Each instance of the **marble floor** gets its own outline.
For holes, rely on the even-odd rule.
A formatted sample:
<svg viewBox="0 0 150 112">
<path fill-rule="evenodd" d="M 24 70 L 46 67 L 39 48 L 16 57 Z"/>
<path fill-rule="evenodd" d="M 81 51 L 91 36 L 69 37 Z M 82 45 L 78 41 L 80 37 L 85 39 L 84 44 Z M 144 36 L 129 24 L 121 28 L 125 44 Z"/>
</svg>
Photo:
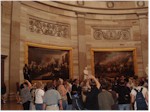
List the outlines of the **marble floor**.
<svg viewBox="0 0 150 112">
<path fill-rule="evenodd" d="M 21 104 L 18 104 L 14 101 L 10 101 L 12 102 L 6 102 L 5 104 L 1 104 L 1 110 L 23 110 L 23 109 Z"/>
</svg>

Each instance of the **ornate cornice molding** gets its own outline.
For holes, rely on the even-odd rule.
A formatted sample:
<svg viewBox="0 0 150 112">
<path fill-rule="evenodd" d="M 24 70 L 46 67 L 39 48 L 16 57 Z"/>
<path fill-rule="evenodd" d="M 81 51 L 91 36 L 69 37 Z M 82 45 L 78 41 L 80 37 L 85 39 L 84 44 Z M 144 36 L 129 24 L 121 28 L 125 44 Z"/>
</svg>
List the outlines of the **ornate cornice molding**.
<svg viewBox="0 0 150 112">
<path fill-rule="evenodd" d="M 119 29 L 107 29 L 97 28 L 93 28 L 93 35 L 94 39 L 99 40 L 130 40 L 131 38 L 130 29 L 129 28 Z"/>
<path fill-rule="evenodd" d="M 37 18 L 29 17 L 29 30 L 30 32 L 34 32 L 39 34 L 48 35 L 52 36 L 57 37 L 69 38 L 70 36 L 70 25 L 65 23 L 61 23 L 52 21 L 48 21 L 48 22 L 45 20 L 46 21 L 38 19 Z"/>
</svg>

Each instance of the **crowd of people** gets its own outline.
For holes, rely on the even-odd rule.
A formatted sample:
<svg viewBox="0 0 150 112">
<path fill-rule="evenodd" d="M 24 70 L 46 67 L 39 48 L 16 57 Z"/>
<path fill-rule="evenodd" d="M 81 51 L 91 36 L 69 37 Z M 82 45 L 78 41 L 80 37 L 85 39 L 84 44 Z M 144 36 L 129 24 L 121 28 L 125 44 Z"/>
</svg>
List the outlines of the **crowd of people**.
<svg viewBox="0 0 150 112">
<path fill-rule="evenodd" d="M 77 79 L 71 80 L 64 80 L 60 78 L 56 79 L 53 79 L 53 80 L 46 83 L 42 83 L 41 81 L 38 81 L 32 84 L 27 80 L 23 83 L 20 86 L 19 94 L 23 107 L 24 110 L 147 110 L 148 108 L 148 79 L 146 78 L 138 78 L 137 76 L 131 77 L 126 77 L 122 75 L 119 76 L 121 77 L 117 77 L 113 80 L 108 78 L 96 78 L 92 75 L 87 74 L 85 79 L 81 81 Z M 137 95 L 141 92 L 144 97 L 144 101 L 146 102 L 146 107 L 142 107 L 140 108 L 137 101 Z M 141 103 L 142 106 L 145 103 Z"/>
</svg>

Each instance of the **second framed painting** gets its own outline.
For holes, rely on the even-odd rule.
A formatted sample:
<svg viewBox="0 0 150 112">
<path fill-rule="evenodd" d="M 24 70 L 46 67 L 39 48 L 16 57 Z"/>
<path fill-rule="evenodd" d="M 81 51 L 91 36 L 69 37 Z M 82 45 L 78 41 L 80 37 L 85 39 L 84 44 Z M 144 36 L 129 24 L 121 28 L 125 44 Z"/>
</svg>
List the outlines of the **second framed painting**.
<svg viewBox="0 0 150 112">
<path fill-rule="evenodd" d="M 92 63 L 92 69 L 93 75 L 97 76 L 95 77 L 103 78 L 105 77 L 114 78 L 118 76 L 123 75 L 128 77 L 133 76 L 137 73 L 136 54 L 136 49 L 134 48 L 123 48 L 119 49 L 115 48 L 117 49 L 91 49 Z"/>
<path fill-rule="evenodd" d="M 58 78 L 67 79 L 71 78 L 72 76 L 72 48 L 70 47 L 62 47 L 54 46 L 44 45 L 32 43 L 26 43 L 25 46 L 25 63 L 28 64 L 29 72 L 30 76 L 32 80 L 50 80 Z"/>
</svg>

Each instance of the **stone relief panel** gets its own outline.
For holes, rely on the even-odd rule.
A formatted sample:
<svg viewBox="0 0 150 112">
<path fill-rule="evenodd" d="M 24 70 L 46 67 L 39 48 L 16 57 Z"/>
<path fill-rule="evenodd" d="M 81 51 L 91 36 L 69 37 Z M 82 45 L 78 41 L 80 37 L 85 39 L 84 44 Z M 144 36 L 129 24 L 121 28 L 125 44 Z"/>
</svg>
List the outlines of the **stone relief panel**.
<svg viewBox="0 0 150 112">
<path fill-rule="evenodd" d="M 71 32 L 70 28 L 70 25 L 65 23 L 61 23 L 57 22 L 49 21 L 48 22 L 46 21 L 34 18 L 31 18 L 30 16 L 29 21 L 29 31 L 31 32 L 40 33 L 38 34 L 48 35 L 52 36 L 57 37 L 69 38 L 70 36 L 70 30 Z"/>
<path fill-rule="evenodd" d="M 94 39 L 99 40 L 130 40 L 131 38 L 130 29 L 107 29 L 93 28 L 93 35 Z"/>
</svg>

